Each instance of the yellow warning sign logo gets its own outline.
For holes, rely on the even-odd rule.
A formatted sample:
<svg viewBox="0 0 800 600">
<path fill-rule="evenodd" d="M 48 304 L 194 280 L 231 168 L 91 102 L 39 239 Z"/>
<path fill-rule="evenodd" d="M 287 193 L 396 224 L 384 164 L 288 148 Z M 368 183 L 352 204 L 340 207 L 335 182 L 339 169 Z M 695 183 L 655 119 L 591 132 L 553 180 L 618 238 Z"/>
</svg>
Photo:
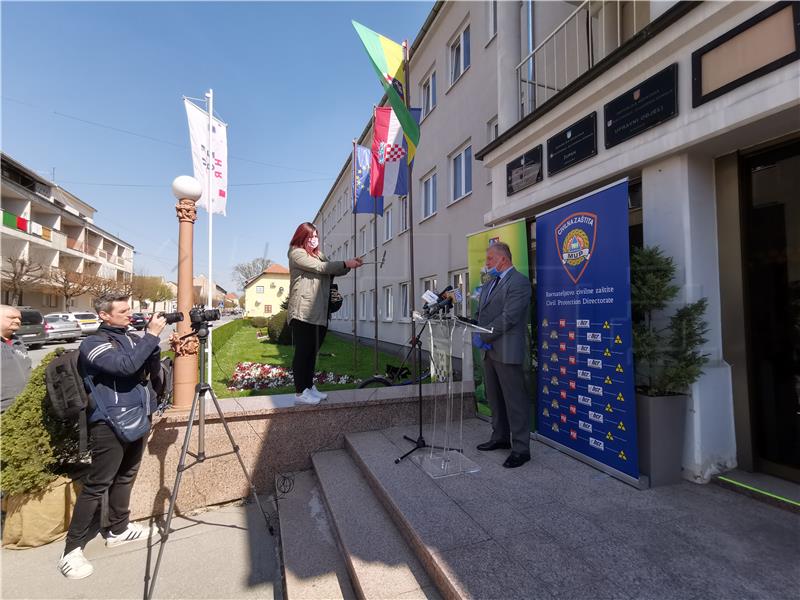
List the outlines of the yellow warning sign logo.
<svg viewBox="0 0 800 600">
<path fill-rule="evenodd" d="M 616 398 L 619 401 L 624 402 L 624 397 L 622 393 L 620 392 L 619 392 Z"/>
<path fill-rule="evenodd" d="M 617 367 L 616 368 L 616 372 L 619 373 L 624 373 L 624 371 L 622 365 L 618 363 Z"/>
<path fill-rule="evenodd" d="M 622 431 L 626 431 L 626 429 L 623 422 L 621 420 L 618 424 L 617 429 Z"/>
<path fill-rule="evenodd" d="M 625 454 L 624 450 L 621 450 L 618 455 L 619 458 L 624 461 L 627 461 L 627 457 Z"/>
<path fill-rule="evenodd" d="M 611 353 L 609 349 L 607 347 L 603 353 L 603 356 L 606 357 L 610 357 L 611 355 Z"/>
<path fill-rule="evenodd" d="M 622 340 L 620 335 L 616 335 L 614 343 L 617 344 L 622 344 Z"/>
<path fill-rule="evenodd" d="M 606 439 L 610 441 L 613 441 L 614 439 L 612 433 L 609 431 L 606 436 Z"/>
<path fill-rule="evenodd" d="M 610 325 L 608 321 L 605 321 L 603 325 L 603 329 L 607 330 L 610 329 Z"/>
<path fill-rule="evenodd" d="M 612 384 L 612 380 L 611 380 L 610 376 L 607 375 L 604 381 L 604 384 L 609 385 L 607 384 Z"/>
<path fill-rule="evenodd" d="M 610 413 L 613 412 L 613 408 L 611 407 L 610 403 L 606 405 L 605 411 Z"/>
</svg>

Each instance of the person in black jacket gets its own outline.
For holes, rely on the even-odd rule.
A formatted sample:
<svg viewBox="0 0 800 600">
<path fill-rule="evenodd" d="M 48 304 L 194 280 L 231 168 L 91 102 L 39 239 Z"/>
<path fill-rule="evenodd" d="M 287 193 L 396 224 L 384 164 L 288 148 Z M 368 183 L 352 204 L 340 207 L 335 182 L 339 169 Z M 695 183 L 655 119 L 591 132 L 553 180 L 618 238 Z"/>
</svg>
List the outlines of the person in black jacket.
<svg viewBox="0 0 800 600">
<path fill-rule="evenodd" d="M 89 436 L 92 461 L 75 506 L 66 539 L 66 545 L 57 566 L 60 572 L 69 579 L 81 579 L 92 574 L 94 568 L 82 553 L 99 512 L 103 495 L 108 491 L 108 528 L 103 532 L 108 548 L 148 538 L 156 531 L 129 521 L 131 492 L 145 448 L 146 436 L 133 442 L 125 442 L 119 439 L 96 407 L 89 415 Z M 156 408 L 156 392 L 161 386 L 159 336 L 167 323 L 162 315 L 153 315 L 142 338 L 127 335 L 131 311 L 126 295 L 112 294 L 100 297 L 93 303 L 102 323 L 96 334 L 81 342 L 79 367 L 83 375 L 93 381 L 92 399 L 118 411 L 145 405 L 149 416 Z"/>
</svg>

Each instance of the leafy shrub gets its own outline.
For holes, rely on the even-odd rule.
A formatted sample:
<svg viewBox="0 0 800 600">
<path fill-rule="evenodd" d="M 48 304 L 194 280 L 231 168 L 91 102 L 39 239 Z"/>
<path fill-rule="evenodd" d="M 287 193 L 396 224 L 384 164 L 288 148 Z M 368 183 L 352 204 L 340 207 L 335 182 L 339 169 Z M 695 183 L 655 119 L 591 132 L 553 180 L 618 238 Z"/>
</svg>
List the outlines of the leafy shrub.
<svg viewBox="0 0 800 600">
<path fill-rule="evenodd" d="M 0 462 L 0 489 L 7 495 L 41 492 L 61 474 L 65 474 L 68 466 L 77 460 L 77 424 L 63 425 L 51 417 L 47 412 L 45 374 L 46 365 L 56 356 L 52 351 L 32 372 L 29 382 L 8 410 L 3 414 L 0 438 L 2 442 L 2 458 Z"/>
<path fill-rule="evenodd" d="M 270 318 L 267 324 L 269 338 L 271 342 L 281 345 L 290 345 L 292 341 L 291 331 L 287 323 L 287 311 L 283 310 Z"/>
<path fill-rule="evenodd" d="M 268 323 L 268 318 L 261 316 L 257 316 L 250 319 L 251 325 L 256 328 L 261 328 L 266 327 Z"/>
</svg>

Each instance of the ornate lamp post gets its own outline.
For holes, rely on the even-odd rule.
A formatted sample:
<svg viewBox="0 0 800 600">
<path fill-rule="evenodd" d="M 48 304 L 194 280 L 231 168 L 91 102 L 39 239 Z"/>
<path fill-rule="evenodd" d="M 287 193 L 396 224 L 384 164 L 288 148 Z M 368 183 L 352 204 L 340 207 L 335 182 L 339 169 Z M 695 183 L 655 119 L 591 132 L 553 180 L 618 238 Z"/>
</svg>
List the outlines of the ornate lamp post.
<svg viewBox="0 0 800 600">
<path fill-rule="evenodd" d="M 177 329 L 170 337 L 171 347 L 175 354 L 174 369 L 174 409 L 190 409 L 198 380 L 198 341 L 196 337 L 183 337 L 191 332 L 189 317 L 193 302 L 193 229 L 196 218 L 196 209 L 195 204 L 202 194 L 202 185 L 192 176 L 179 176 L 172 182 L 172 191 L 177 200 L 176 209 L 179 226 L 178 277 L 177 310 L 184 314 L 184 320 L 177 324 Z"/>
</svg>

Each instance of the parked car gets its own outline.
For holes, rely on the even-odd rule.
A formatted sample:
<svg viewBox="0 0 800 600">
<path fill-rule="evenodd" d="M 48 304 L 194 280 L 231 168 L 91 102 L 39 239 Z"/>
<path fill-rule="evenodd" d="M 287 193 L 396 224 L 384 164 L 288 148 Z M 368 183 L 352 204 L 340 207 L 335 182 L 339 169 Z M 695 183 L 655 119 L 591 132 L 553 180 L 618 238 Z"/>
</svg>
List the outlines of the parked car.
<svg viewBox="0 0 800 600">
<path fill-rule="evenodd" d="M 29 308 L 19 307 L 21 315 L 21 325 L 16 334 L 25 344 L 28 349 L 34 349 L 42 347 L 47 339 L 45 332 L 43 318 L 41 312 Z"/>
<path fill-rule="evenodd" d="M 77 322 L 83 335 L 89 335 L 95 333 L 98 329 L 101 323 L 99 318 L 94 312 L 80 312 L 76 313 L 49 313 L 44 317 L 55 316 L 63 320 Z"/>
<path fill-rule="evenodd" d="M 79 339 L 82 333 L 80 326 L 77 321 L 66 320 L 54 315 L 49 315 L 44 317 L 44 327 L 46 335 L 48 341 L 63 340 L 67 342 Z"/>
<path fill-rule="evenodd" d="M 95 333 L 101 325 L 101 321 L 96 313 L 92 312 L 81 312 L 79 313 L 74 313 L 84 335 L 89 335 Z"/>
<path fill-rule="evenodd" d="M 137 330 L 143 330 L 147 325 L 148 320 L 143 313 L 132 313 L 131 316 L 130 326 Z"/>
</svg>

